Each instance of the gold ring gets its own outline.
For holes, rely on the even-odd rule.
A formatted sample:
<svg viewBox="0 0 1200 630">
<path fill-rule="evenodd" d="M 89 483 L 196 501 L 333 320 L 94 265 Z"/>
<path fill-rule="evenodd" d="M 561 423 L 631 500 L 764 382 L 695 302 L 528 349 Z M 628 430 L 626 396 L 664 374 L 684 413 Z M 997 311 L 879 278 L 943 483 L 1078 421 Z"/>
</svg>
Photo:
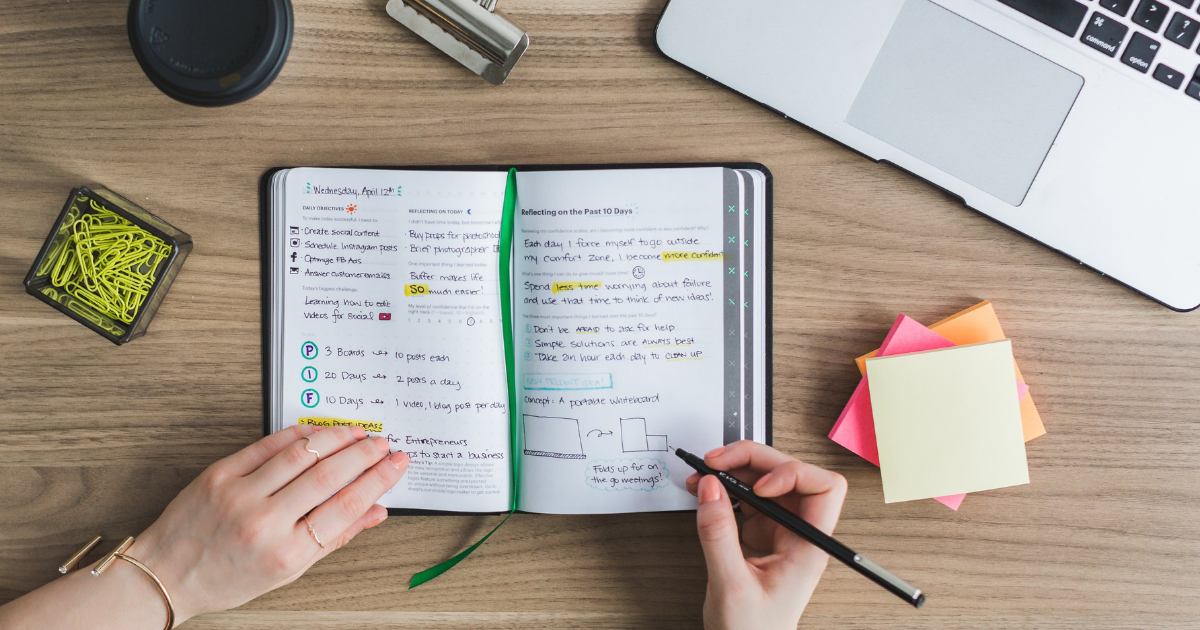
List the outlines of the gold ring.
<svg viewBox="0 0 1200 630">
<path fill-rule="evenodd" d="M 311 437 L 309 436 L 302 437 L 306 442 L 305 450 L 316 455 L 318 463 L 321 459 L 321 456 L 319 452 L 315 450 L 310 448 L 311 442 Z"/>
<path fill-rule="evenodd" d="M 303 518 L 306 524 L 308 531 L 312 537 L 323 550 L 326 546 L 321 542 L 309 520 L 307 514 Z"/>
</svg>

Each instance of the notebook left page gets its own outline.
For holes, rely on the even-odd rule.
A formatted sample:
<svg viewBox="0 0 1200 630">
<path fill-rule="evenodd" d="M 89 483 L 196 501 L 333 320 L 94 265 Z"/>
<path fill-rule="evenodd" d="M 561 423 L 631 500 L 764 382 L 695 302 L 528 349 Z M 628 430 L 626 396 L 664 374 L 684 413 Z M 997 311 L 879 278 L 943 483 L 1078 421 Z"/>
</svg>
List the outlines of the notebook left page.
<svg viewBox="0 0 1200 630">
<path fill-rule="evenodd" d="M 273 409 L 275 430 L 299 423 L 358 423 L 412 457 L 407 475 L 380 502 L 387 507 L 490 513 L 509 509 L 511 497 L 511 459 L 507 391 L 498 290 L 498 234 L 506 181 L 506 173 L 316 169 L 292 169 L 276 179 L 272 230 L 275 388 Z"/>
</svg>

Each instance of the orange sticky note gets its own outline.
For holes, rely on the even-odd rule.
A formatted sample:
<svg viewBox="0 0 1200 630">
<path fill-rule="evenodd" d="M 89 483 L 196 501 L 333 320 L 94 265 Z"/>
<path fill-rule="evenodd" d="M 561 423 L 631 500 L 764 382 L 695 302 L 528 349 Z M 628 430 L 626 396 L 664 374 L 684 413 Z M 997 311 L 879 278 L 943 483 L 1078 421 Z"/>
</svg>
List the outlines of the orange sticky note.
<svg viewBox="0 0 1200 630">
<path fill-rule="evenodd" d="M 929 326 L 930 329 L 957 345 L 967 345 L 998 341 L 1006 338 L 994 309 L 990 302 L 985 301 Z M 1047 433 L 1030 392 L 1021 399 L 1020 407 L 1024 437 L 1027 442 Z M 876 356 L 879 351 L 874 351 L 855 360 L 859 370 L 865 377 L 866 371 L 866 359 Z M 1014 368 L 1017 379 L 1023 383 L 1024 379 L 1014 360 Z"/>
</svg>

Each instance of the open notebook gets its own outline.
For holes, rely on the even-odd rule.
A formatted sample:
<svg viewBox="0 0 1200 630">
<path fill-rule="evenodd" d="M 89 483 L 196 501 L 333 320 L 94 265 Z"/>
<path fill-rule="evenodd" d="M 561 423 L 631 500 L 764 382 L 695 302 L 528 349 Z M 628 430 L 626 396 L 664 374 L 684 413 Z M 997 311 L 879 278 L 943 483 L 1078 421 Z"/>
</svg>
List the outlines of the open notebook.
<svg viewBox="0 0 1200 630">
<path fill-rule="evenodd" d="M 695 509 L 683 483 L 690 471 L 669 449 L 701 452 L 744 438 L 770 443 L 770 175 L 762 166 L 761 165 L 635 168 L 519 167 L 511 178 L 506 169 L 274 169 L 263 179 L 264 337 L 267 420 L 270 432 L 299 423 L 357 423 L 411 455 L 410 471 L 380 503 L 390 508 L 458 512 L 613 513 Z M 512 234 L 511 255 L 501 256 L 501 232 Z M 507 315 L 512 323 L 511 346 L 506 348 L 502 325 Z M 512 299 L 502 304 L 501 285 L 507 279 Z"/>
</svg>

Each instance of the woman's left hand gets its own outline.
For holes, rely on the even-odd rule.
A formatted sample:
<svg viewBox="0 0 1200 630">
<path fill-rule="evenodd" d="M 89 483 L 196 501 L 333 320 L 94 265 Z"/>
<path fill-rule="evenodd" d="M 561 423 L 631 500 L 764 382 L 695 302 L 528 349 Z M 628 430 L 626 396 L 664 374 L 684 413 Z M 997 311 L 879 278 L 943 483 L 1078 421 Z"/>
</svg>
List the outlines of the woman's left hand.
<svg viewBox="0 0 1200 630">
<path fill-rule="evenodd" d="M 316 562 L 349 542 L 361 531 L 377 525 L 387 518 L 386 509 L 374 503 L 400 480 L 410 461 L 404 452 L 391 453 L 386 438 L 369 439 L 359 427 L 316 428 L 299 424 L 267 437 L 209 467 L 171 502 L 159 519 L 141 535 L 126 553 L 152 568 L 174 599 L 178 624 L 197 614 L 234 608 L 262 594 L 294 581 Z"/>
</svg>

